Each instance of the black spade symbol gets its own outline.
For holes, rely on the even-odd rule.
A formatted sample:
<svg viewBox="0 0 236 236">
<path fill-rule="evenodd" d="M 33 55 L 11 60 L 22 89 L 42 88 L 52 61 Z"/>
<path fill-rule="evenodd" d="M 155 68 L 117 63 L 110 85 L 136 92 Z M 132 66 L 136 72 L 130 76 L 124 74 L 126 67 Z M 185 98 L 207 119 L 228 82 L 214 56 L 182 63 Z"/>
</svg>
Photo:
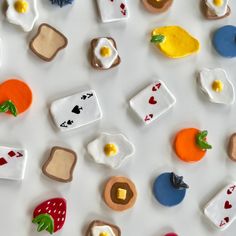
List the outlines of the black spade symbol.
<svg viewBox="0 0 236 236">
<path fill-rule="evenodd" d="M 72 120 L 68 120 L 67 123 L 69 125 L 73 124 L 73 121 Z"/>
<path fill-rule="evenodd" d="M 80 114 L 80 110 L 81 110 L 77 104 L 72 110 L 72 113 L 79 114 Z"/>
</svg>

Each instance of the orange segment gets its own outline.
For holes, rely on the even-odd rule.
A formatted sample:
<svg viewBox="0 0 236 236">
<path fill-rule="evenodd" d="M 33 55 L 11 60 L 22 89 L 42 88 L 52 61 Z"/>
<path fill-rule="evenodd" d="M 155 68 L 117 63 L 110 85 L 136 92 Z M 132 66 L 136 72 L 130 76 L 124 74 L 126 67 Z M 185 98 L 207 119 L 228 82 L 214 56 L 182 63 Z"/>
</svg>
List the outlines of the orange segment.
<svg viewBox="0 0 236 236">
<path fill-rule="evenodd" d="M 31 105 L 32 104 L 33 96 L 31 90 L 28 85 L 24 82 L 17 79 L 10 79 L 0 84 L 0 104 L 8 100 L 11 100 L 17 108 L 18 114 L 25 112 Z"/>
<path fill-rule="evenodd" d="M 182 161 L 189 162 L 195 162 L 199 161 L 205 156 L 206 152 L 206 151 L 199 148 L 196 143 L 196 136 L 200 131 L 200 130 L 193 128 L 187 128 L 189 129 L 184 129 L 178 132 L 176 136 L 174 145 L 175 151 L 177 155 Z"/>
</svg>

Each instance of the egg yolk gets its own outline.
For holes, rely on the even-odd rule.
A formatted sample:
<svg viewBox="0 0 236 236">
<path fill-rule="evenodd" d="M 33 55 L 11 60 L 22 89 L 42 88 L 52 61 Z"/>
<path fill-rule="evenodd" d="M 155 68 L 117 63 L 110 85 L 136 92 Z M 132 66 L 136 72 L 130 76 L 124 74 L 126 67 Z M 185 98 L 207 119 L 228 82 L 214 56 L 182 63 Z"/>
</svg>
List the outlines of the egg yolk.
<svg viewBox="0 0 236 236">
<path fill-rule="evenodd" d="M 21 0 L 17 0 L 19 1 L 16 1 L 14 5 L 15 9 L 18 13 L 26 13 L 28 11 L 29 5 L 27 1 Z"/>
<path fill-rule="evenodd" d="M 109 233 L 105 232 L 102 232 L 98 235 L 101 236 L 109 236 Z"/>
<path fill-rule="evenodd" d="M 224 0 L 213 0 L 214 5 L 218 7 L 222 6 L 224 2 Z"/>
<path fill-rule="evenodd" d="M 106 144 L 104 148 L 104 153 L 105 151 L 106 156 L 110 157 L 116 155 L 118 153 L 118 149 L 116 145 L 114 144 Z"/>
<path fill-rule="evenodd" d="M 105 46 L 100 49 L 100 53 L 102 57 L 109 57 L 111 54 L 111 49 L 108 47 Z"/>
<path fill-rule="evenodd" d="M 212 89 L 216 92 L 222 92 L 223 90 L 223 86 L 224 88 L 223 82 L 219 80 L 215 80 L 212 84 Z"/>
</svg>

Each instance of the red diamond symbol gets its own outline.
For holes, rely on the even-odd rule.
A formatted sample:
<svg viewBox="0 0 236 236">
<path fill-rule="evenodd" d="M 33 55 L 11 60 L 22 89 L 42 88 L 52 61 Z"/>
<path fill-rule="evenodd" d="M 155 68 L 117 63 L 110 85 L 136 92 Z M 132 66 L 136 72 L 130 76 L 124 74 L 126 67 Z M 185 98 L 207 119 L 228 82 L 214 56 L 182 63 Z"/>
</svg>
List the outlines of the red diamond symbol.
<svg viewBox="0 0 236 236">
<path fill-rule="evenodd" d="M 0 166 L 4 165 L 8 163 L 4 158 L 0 158 Z"/>
<path fill-rule="evenodd" d="M 13 157 L 17 154 L 13 151 L 11 151 L 7 154 L 11 157 Z"/>
</svg>

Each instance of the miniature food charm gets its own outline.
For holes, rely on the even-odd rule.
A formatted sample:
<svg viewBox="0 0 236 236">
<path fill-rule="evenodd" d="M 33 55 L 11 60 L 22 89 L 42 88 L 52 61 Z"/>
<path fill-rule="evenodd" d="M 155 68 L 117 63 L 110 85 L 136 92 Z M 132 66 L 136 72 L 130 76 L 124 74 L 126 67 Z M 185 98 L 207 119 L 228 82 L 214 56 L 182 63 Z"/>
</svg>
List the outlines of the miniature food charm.
<svg viewBox="0 0 236 236">
<path fill-rule="evenodd" d="M 201 131 L 197 129 L 193 128 L 188 128 L 182 130 L 178 132 L 176 136 L 174 145 L 175 151 L 177 155 L 182 161 L 190 163 L 197 162 L 201 160 L 205 155 L 207 150 L 212 148 L 212 146 L 208 143 L 206 139 L 208 132 L 206 131 Z"/>
<path fill-rule="evenodd" d="M 14 115 L 12 116 L 16 116 L 24 112 L 30 107 L 32 103 L 33 97 L 31 90 L 28 85 L 24 82 L 20 80 L 13 78 L 15 79 L 10 79 L 0 84 L 0 113 L 8 113 Z"/>
<path fill-rule="evenodd" d="M 65 222 L 66 216 L 66 200 L 62 198 L 55 198 L 45 201 L 36 207 L 33 213 L 33 218 L 32 222 L 35 224 L 39 224 L 38 225 L 37 231 L 40 232 L 45 230 L 51 234 L 52 234 L 60 230 L 63 226 Z"/>
<path fill-rule="evenodd" d="M 51 26 L 47 24 L 41 24 L 38 29 L 38 31 L 34 38 L 31 40 L 30 44 L 30 48 L 34 54 L 35 54 L 40 58 L 43 60 L 48 62 L 53 60 L 59 51 L 63 49 L 67 46 L 68 42 L 67 38 L 61 33 L 57 30 Z"/>
<path fill-rule="evenodd" d="M 50 178 L 60 182 L 66 182 L 64 183 L 70 182 L 72 181 L 74 168 L 77 160 L 77 157 L 75 152 L 71 150 L 60 147 L 53 147 L 51 151 L 49 159 L 47 160 L 43 166 L 42 170 L 44 174 Z"/>
<path fill-rule="evenodd" d="M 97 0 L 97 2 L 101 18 L 102 22 L 105 23 L 113 22 L 118 21 L 127 20 L 129 17 L 129 12 L 127 2 L 127 0 Z"/>
<path fill-rule="evenodd" d="M 170 207 L 175 206 L 181 203 L 185 197 L 186 191 L 189 187 L 185 182 L 184 184 L 183 177 L 179 176 L 173 173 L 167 173 L 167 172 L 158 176 L 155 181 L 153 187 L 153 192 L 156 199 L 159 203 L 165 206 Z"/>
<path fill-rule="evenodd" d="M 235 42 L 236 36 L 236 27 L 232 25 L 227 25 L 220 28 L 214 33 L 213 40 L 213 45 L 217 52 L 222 56 L 227 58 L 231 58 L 236 57 L 236 40 Z"/>
<path fill-rule="evenodd" d="M 55 124 L 60 131 L 64 131 L 76 129 L 83 126 L 90 124 L 102 119 L 102 112 L 99 104 L 98 99 L 94 90 L 89 90 L 81 92 L 75 94 L 55 101 L 51 104 L 50 111 Z"/>
<path fill-rule="evenodd" d="M 50 0 L 52 4 L 58 5 L 58 6 L 62 7 L 69 4 L 72 4 L 74 0 Z"/>
<path fill-rule="evenodd" d="M 38 14 L 37 3 L 36 5 L 37 0 L 7 0 L 7 3 L 8 7 L 6 12 L 6 16 L 8 21 L 13 24 L 18 25 L 25 31 L 28 32 L 32 30 L 34 25 L 38 18 Z"/>
<path fill-rule="evenodd" d="M 223 230 L 227 229 L 234 221 L 236 218 L 236 213 L 235 209 L 236 201 L 236 183 L 234 182 L 228 185 L 222 190 L 208 203 L 204 209 L 204 213 L 205 215 L 218 229 Z"/>
<path fill-rule="evenodd" d="M 163 27 L 157 28 L 152 31 L 151 38 L 151 42 L 157 47 L 158 47 L 163 54 L 170 58 L 182 58 L 190 55 L 199 51 L 200 45 L 199 41 L 191 36 L 189 33 L 182 28 L 178 26 L 167 26 Z"/>
<path fill-rule="evenodd" d="M 16 180 L 20 180 L 24 179 L 25 170 L 26 166 L 27 158 L 27 154 L 26 150 L 15 148 L 0 146 L 0 179 Z"/>
<path fill-rule="evenodd" d="M 115 225 L 98 220 L 95 220 L 90 224 L 86 233 L 86 236 L 121 236 L 121 232 L 119 227 Z"/>
<path fill-rule="evenodd" d="M 145 8 L 150 12 L 153 13 L 161 13 L 167 11 L 171 6 L 173 2 L 173 0 L 142 0 L 143 3 Z"/>
<path fill-rule="evenodd" d="M 198 83 L 201 89 L 207 96 L 210 101 L 214 103 L 224 104 L 228 105 L 233 104 L 235 100 L 235 96 L 234 87 L 232 83 L 229 79 L 227 73 L 223 69 L 217 68 L 212 70 L 210 69 L 204 69 L 200 71 L 198 79 Z"/>
<path fill-rule="evenodd" d="M 212 20 L 221 19 L 226 17 L 230 15 L 231 14 L 231 10 L 229 6 L 228 7 L 229 0 L 201 0 L 202 2 L 202 10 L 204 14 L 207 19 Z"/>
<path fill-rule="evenodd" d="M 106 165 L 112 168 L 118 168 L 128 159 L 134 154 L 135 149 L 133 145 L 124 135 L 120 134 L 112 134 L 102 133 L 99 137 L 90 143 L 88 144 L 87 148 L 90 155 L 91 155 L 95 162 Z"/>
<path fill-rule="evenodd" d="M 156 119 L 169 110 L 175 105 L 176 101 L 175 97 L 174 96 L 166 86 L 163 81 L 159 80 L 155 82 L 154 82 L 144 89 L 133 98 L 130 101 L 130 106 L 143 122 L 145 124 L 149 124 Z"/>
<path fill-rule="evenodd" d="M 115 176 L 116 177 L 111 177 L 106 184 L 104 192 L 104 199 L 107 206 L 116 211 L 123 211 L 133 207 L 136 201 L 137 195 L 136 187 L 135 186 L 133 182 L 127 178 L 123 177 Z"/>
<path fill-rule="evenodd" d="M 104 70 L 112 68 L 117 66 L 120 64 L 121 60 L 118 54 L 115 40 L 111 38 L 96 38 L 91 41 L 91 65 L 96 69 Z"/>
<path fill-rule="evenodd" d="M 228 148 L 228 154 L 231 160 L 236 161 L 236 133 L 234 133 L 230 138 Z"/>
</svg>

